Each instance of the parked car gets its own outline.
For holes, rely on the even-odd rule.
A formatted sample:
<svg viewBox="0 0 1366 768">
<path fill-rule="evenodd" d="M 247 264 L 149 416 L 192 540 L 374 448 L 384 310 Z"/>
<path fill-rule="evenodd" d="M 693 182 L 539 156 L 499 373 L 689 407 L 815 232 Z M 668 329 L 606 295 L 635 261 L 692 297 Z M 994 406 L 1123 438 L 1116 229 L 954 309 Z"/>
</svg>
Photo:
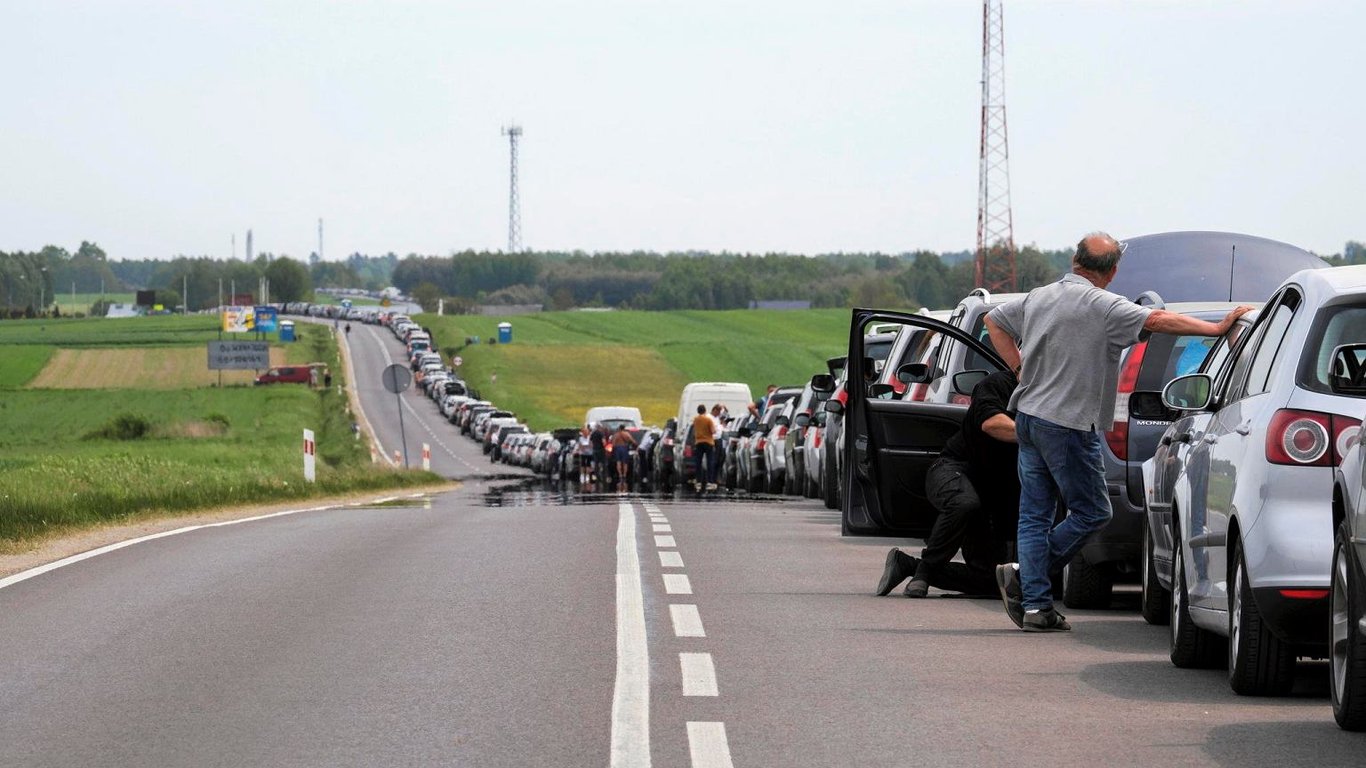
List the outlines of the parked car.
<svg viewBox="0 0 1366 768">
<path fill-rule="evenodd" d="M 825 402 L 835 391 L 835 376 L 828 374 L 818 374 L 812 378 L 811 385 L 824 395 L 819 405 L 812 413 L 803 440 L 803 463 L 805 471 L 804 495 L 808 498 L 823 498 L 827 473 L 825 464 L 827 452 L 826 442 L 827 432 L 827 420 L 833 415 L 824 409 Z"/>
<path fill-rule="evenodd" d="M 639 408 L 624 406 L 597 406 L 587 409 L 584 423 L 589 426 L 602 425 L 614 432 L 620 426 L 624 424 L 629 427 L 638 427 L 643 424 Z"/>
<path fill-rule="evenodd" d="M 784 467 L 781 446 L 782 441 L 790 424 L 790 416 L 784 414 L 785 406 L 800 394 L 801 389 L 794 387 L 781 387 L 770 394 L 768 404 L 754 429 L 754 434 L 748 449 L 747 463 L 749 482 L 748 490 L 756 492 L 781 493 Z"/>
<path fill-rule="evenodd" d="M 1335 719 L 1342 729 L 1357 731 L 1366 730 L 1366 447 L 1363 443 L 1363 435 L 1359 429 L 1335 474 L 1333 518 L 1335 534 L 1334 551 L 1330 572 L 1330 679 L 1331 701 Z M 1334 371 L 1329 384 L 1336 394 L 1359 394 L 1366 391 L 1366 344 L 1354 344 L 1339 348 L 1335 355 Z"/>
<path fill-rule="evenodd" d="M 652 467 L 654 474 L 652 480 L 652 486 L 656 489 L 662 491 L 670 491 L 679 479 L 675 468 L 676 454 L 675 449 L 677 424 L 675 419 L 671 418 L 666 422 L 654 447 L 655 451 Z"/>
<path fill-rule="evenodd" d="M 789 495 L 806 495 L 805 439 L 813 414 L 829 396 L 829 391 L 823 392 L 813 389 L 813 383 L 809 380 L 792 404 L 789 428 L 782 439 L 782 449 L 785 465 L 783 491 Z"/>
<path fill-rule="evenodd" d="M 1166 448 L 1144 464 L 1144 474 L 1152 480 L 1148 506 L 1156 575 L 1170 590 L 1170 658 L 1177 667 L 1210 666 L 1219 663 L 1226 647 L 1229 685 L 1239 694 L 1281 695 L 1292 685 L 1297 657 L 1329 655 L 1329 600 L 1334 533 L 1332 496 L 1334 469 L 1359 431 L 1363 396 L 1333 391 L 1330 375 L 1336 347 L 1366 338 L 1366 266 L 1300 271 L 1285 281 L 1232 351 L 1204 372 L 1175 378 L 1163 391 L 1164 404 L 1183 413 L 1164 433 Z M 1171 562 L 1167 574 L 1156 563 Z"/>
<path fill-rule="evenodd" d="M 1225 301 L 1246 303 L 1263 301 L 1275 291 L 1288 276 L 1300 270 L 1327 267 L 1322 259 L 1296 246 L 1246 234 L 1203 231 L 1184 231 L 1126 237 L 1124 254 L 1118 273 L 1106 290 L 1134 299 L 1146 291 L 1154 291 L 1170 303 Z"/>
</svg>

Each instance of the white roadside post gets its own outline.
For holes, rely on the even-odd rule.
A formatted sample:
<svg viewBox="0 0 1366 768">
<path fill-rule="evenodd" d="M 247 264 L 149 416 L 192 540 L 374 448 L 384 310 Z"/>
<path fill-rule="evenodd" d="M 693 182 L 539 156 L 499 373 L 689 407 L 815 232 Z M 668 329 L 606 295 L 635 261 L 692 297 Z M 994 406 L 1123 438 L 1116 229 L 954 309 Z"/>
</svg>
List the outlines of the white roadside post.
<svg viewBox="0 0 1366 768">
<path fill-rule="evenodd" d="M 422 443 L 422 467 L 424 471 L 431 471 L 431 456 L 430 445 L 426 443 Z"/>
<path fill-rule="evenodd" d="M 316 482 L 315 457 L 315 447 L 314 432 L 304 428 L 303 433 L 304 465 L 304 478 L 306 482 Z"/>
</svg>

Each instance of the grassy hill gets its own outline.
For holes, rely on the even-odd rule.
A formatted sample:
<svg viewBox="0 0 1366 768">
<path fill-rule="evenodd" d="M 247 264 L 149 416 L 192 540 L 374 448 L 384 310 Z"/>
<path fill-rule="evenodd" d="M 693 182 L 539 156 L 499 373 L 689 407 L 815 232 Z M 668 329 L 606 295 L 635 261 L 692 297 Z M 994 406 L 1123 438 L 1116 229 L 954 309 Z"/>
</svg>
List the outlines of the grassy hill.
<svg viewBox="0 0 1366 768">
<path fill-rule="evenodd" d="M 420 315 L 420 322 L 433 330 L 444 353 L 457 352 L 464 360 L 462 375 L 485 396 L 512 409 L 538 430 L 580 422 L 587 407 L 610 404 L 639 406 L 647 422 L 661 423 L 677 413 L 679 393 L 691 381 L 736 381 L 748 383 L 756 393 L 769 383 L 798 386 L 825 368 L 825 360 L 846 350 L 850 313 L 845 309 L 794 311 L 758 310 L 647 312 L 555 312 L 506 317 Z M 513 344 L 487 344 L 497 336 L 497 324 L 505 320 L 513 324 Z M 480 344 L 465 345 L 466 337 L 479 337 Z"/>
</svg>

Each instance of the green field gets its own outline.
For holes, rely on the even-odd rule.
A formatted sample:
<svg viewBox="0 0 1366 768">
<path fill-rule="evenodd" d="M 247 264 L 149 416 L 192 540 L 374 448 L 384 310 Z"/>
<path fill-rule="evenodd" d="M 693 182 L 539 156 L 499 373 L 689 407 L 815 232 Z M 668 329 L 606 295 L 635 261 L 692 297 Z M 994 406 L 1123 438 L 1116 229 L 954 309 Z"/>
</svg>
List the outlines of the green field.
<svg viewBox="0 0 1366 768">
<path fill-rule="evenodd" d="M 845 353 L 850 315 L 848 309 L 791 311 L 758 310 L 651 312 L 556 312 L 506 317 L 420 315 L 417 320 L 434 331 L 443 352 L 458 350 L 464 361 L 462 373 L 481 394 L 517 412 L 536 430 L 580 422 L 587 407 L 603 404 L 635 405 L 649 423 L 661 423 L 676 414 L 680 390 L 690 381 L 736 381 L 748 383 L 756 394 L 768 384 L 799 385 L 826 369 L 825 359 Z M 505 320 L 513 324 L 513 344 L 486 344 L 497 336 L 497 324 Z M 481 344 L 463 346 L 466 337 L 480 337 Z"/>
<path fill-rule="evenodd" d="M 51 359 L 56 346 L 133 348 L 139 339 L 149 345 L 198 345 L 217 336 L 215 318 L 154 317 L 117 320 L 48 321 L 43 331 L 38 321 L 0 323 L 0 365 L 0 551 L 72 529 L 178 511 L 431 483 L 439 479 L 429 473 L 392 471 L 371 465 L 367 444 L 354 438 L 345 399 L 335 388 L 315 391 L 299 385 L 148 390 L 133 370 L 118 389 L 22 389 Z M 292 357 L 328 363 L 338 384 L 344 380 L 331 330 L 320 326 L 300 326 L 301 338 L 286 351 Z M 315 431 L 318 459 L 318 483 L 309 486 L 302 481 L 302 429 Z M 13 343 L 50 330 L 56 345 Z"/>
</svg>

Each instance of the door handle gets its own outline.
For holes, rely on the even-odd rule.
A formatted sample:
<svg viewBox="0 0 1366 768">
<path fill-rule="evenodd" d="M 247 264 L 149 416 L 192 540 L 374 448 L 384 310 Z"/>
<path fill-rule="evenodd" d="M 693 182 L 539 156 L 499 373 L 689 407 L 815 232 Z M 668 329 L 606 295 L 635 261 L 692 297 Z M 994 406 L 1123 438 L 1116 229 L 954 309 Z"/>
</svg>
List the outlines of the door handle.
<svg viewBox="0 0 1366 768">
<path fill-rule="evenodd" d="M 1251 432 L 1251 421 L 1246 421 L 1235 427 L 1235 430 L 1238 434 L 1246 436 Z"/>
<path fill-rule="evenodd" d="M 1178 442 L 1189 443 L 1191 439 L 1191 432 L 1183 432 L 1177 434 L 1174 439 Z"/>
<path fill-rule="evenodd" d="M 1214 435 L 1208 435 L 1203 438 L 1203 442 L 1210 445 L 1216 444 L 1218 441 L 1218 437 Z"/>
</svg>

